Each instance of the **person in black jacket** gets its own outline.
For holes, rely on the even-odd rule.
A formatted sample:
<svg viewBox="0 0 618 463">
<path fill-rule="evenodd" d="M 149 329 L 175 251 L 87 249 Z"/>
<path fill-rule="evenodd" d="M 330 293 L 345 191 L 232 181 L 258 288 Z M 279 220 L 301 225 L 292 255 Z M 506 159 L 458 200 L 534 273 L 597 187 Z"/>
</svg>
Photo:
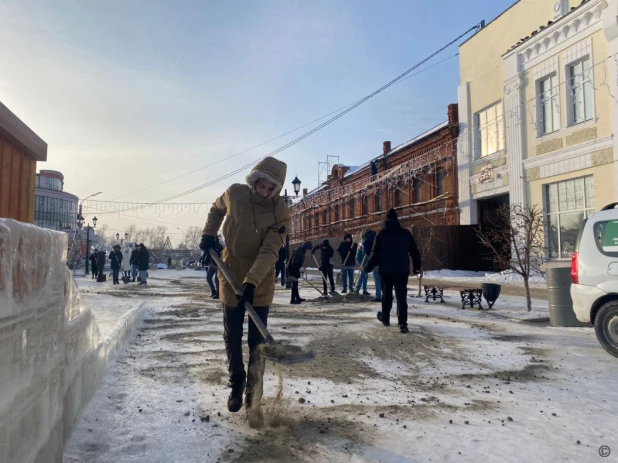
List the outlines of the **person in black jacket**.
<svg viewBox="0 0 618 463">
<path fill-rule="evenodd" d="M 304 266 L 305 252 L 312 249 L 312 245 L 310 241 L 303 243 L 303 245 L 296 248 L 288 263 L 288 274 L 297 279 L 301 278 L 301 268 Z M 299 297 L 298 281 L 292 283 L 291 298 L 291 304 L 300 304 L 306 300 Z"/>
<path fill-rule="evenodd" d="M 130 258 L 130 263 L 132 267 L 132 282 L 136 282 L 136 278 L 139 270 L 138 263 L 139 245 L 135 243 L 135 248 L 132 250 Z"/>
<path fill-rule="evenodd" d="M 278 260 L 275 267 L 275 280 L 280 277 L 281 281 L 281 286 L 285 286 L 286 270 L 285 262 L 286 260 L 286 254 L 287 254 L 285 245 L 282 245 L 280 249 L 279 248 Z"/>
<path fill-rule="evenodd" d="M 333 271 L 333 266 L 330 259 L 334 256 L 334 250 L 330 244 L 328 240 L 325 239 L 322 244 L 317 246 L 311 251 L 313 255 L 317 250 L 321 251 L 320 265 L 319 270 L 323 276 L 323 286 L 325 295 L 328 293 L 327 280 L 328 277 L 330 284 L 331 290 L 331 294 L 333 294 L 335 290 L 335 287 Z"/>
<path fill-rule="evenodd" d="M 102 250 L 99 250 L 97 254 L 97 261 L 98 275 L 100 275 L 104 274 L 104 269 L 106 257 L 106 252 Z"/>
<path fill-rule="evenodd" d="M 120 245 L 115 245 L 111 253 L 109 258 L 111 267 L 113 274 L 113 284 L 119 284 L 118 278 L 123 258 Z"/>
<path fill-rule="evenodd" d="M 92 279 L 96 279 L 98 276 L 99 271 L 98 270 L 97 262 L 98 254 L 98 250 L 94 249 L 93 253 L 89 256 L 89 260 L 91 264 L 92 275 Z"/>
<path fill-rule="evenodd" d="M 343 289 L 342 293 L 347 293 L 348 283 L 349 283 L 350 292 L 353 292 L 355 261 L 356 260 L 357 244 L 353 242 L 352 234 L 346 234 L 343 241 L 340 245 L 337 250 L 341 258 L 342 270 Z"/>
<path fill-rule="evenodd" d="M 218 269 L 215 263 L 209 254 L 204 253 L 203 265 L 208 265 L 207 275 L 207 281 L 210 287 L 211 291 L 211 299 L 217 300 L 220 298 L 219 293 L 220 284 L 218 277 Z M 220 258 L 222 252 L 224 248 L 220 242 L 219 236 L 215 236 L 215 244 L 213 248 Z"/>
<path fill-rule="evenodd" d="M 148 273 L 147 273 L 149 266 L 149 253 L 146 247 L 142 242 L 139 246 L 139 251 L 137 259 L 140 278 L 140 285 L 147 285 L 147 279 Z"/>
<path fill-rule="evenodd" d="M 386 326 L 390 326 L 390 312 L 392 308 L 393 300 L 392 290 L 394 286 L 397 302 L 398 322 L 402 333 L 408 333 L 407 318 L 407 285 L 410 272 L 410 257 L 412 261 L 414 274 L 419 274 L 421 267 L 421 257 L 411 232 L 401 227 L 395 209 L 390 209 L 387 214 L 384 227 L 377 235 L 368 264 L 364 270 L 369 273 L 374 267 L 379 266 L 379 271 L 382 281 L 383 296 L 382 303 L 382 311 L 377 313 L 377 318 Z"/>
</svg>

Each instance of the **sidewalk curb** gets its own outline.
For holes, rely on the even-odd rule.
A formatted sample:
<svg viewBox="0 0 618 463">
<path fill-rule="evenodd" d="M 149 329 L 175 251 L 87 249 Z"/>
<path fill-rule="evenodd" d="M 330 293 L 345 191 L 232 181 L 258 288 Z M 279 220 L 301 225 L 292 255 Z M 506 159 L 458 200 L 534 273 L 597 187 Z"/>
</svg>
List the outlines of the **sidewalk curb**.
<svg viewBox="0 0 618 463">
<path fill-rule="evenodd" d="M 118 352 L 125 342 L 141 323 L 146 311 L 145 306 L 146 302 L 142 301 L 136 306 L 125 312 L 117 321 L 110 332 L 104 339 L 101 345 L 100 351 L 100 355 L 106 363 L 105 371 L 112 360 L 117 356 Z"/>
</svg>

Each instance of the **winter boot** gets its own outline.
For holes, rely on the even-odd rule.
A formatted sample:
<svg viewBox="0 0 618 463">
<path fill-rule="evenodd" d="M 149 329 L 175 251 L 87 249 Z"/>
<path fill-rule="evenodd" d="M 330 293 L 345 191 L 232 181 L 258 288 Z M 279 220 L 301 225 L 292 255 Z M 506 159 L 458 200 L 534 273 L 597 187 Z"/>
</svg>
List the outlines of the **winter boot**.
<svg viewBox="0 0 618 463">
<path fill-rule="evenodd" d="M 242 380 L 231 383 L 231 388 L 232 390 L 228 399 L 227 406 L 229 411 L 233 413 L 237 413 L 241 409 L 243 401 L 243 394 L 245 389 L 246 381 Z"/>
<path fill-rule="evenodd" d="M 211 298 L 214 300 L 218 300 L 220 299 L 219 294 L 220 293 L 215 293 L 213 297 Z"/>
<path fill-rule="evenodd" d="M 377 298 L 377 297 L 373 299 L 372 298 L 371 302 L 382 302 L 382 299 L 381 298 Z"/>
<path fill-rule="evenodd" d="M 348 293 L 347 289 L 343 289 L 342 294 L 347 294 Z"/>
<path fill-rule="evenodd" d="M 400 325 L 400 332 L 406 334 L 404 333 L 408 333 L 409 331 L 408 327 L 405 325 Z"/>
<path fill-rule="evenodd" d="M 383 313 L 380 311 L 378 311 L 377 314 L 377 319 L 385 326 L 390 326 L 390 321 L 383 318 Z"/>
<path fill-rule="evenodd" d="M 363 294 L 365 296 L 371 296 L 371 293 L 370 293 L 366 291 L 364 291 Z"/>
</svg>

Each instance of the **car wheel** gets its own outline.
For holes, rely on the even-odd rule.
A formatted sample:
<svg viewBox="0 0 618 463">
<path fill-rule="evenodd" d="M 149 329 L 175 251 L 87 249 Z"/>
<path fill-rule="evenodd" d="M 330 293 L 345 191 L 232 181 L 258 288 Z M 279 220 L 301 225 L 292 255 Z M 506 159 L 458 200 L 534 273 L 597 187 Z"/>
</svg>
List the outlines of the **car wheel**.
<svg viewBox="0 0 618 463">
<path fill-rule="evenodd" d="M 618 300 L 613 300 L 603 305 L 598 312 L 595 319 L 595 332 L 600 343 L 608 353 L 618 358 Z"/>
</svg>

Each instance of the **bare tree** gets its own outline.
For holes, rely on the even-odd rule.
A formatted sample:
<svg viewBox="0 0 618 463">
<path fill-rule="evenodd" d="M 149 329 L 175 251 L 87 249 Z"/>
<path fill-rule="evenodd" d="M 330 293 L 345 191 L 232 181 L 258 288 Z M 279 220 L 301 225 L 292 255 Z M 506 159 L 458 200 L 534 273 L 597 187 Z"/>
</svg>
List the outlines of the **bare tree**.
<svg viewBox="0 0 618 463">
<path fill-rule="evenodd" d="M 101 225 L 95 230 L 96 234 L 96 244 L 99 249 L 105 249 L 110 248 L 112 244 L 111 239 L 107 234 L 108 226 L 105 224 Z"/>
<path fill-rule="evenodd" d="M 526 206 L 517 204 L 510 207 L 503 206 L 498 209 L 493 226 L 477 231 L 481 243 L 490 250 L 493 262 L 501 269 L 509 269 L 523 278 L 526 295 L 527 308 L 530 313 L 532 307 L 529 280 L 533 273 L 540 273 L 544 258 L 544 220 L 542 210 L 538 205 Z"/>
<path fill-rule="evenodd" d="M 69 236 L 67 254 L 67 263 L 68 267 L 74 271 L 80 267 L 82 255 L 81 254 L 81 230 L 74 230 Z M 88 253 L 88 250 L 85 251 Z M 88 255 L 85 257 L 88 258 Z"/>
<path fill-rule="evenodd" d="M 198 249 L 202 234 L 202 228 L 198 226 L 190 226 L 186 231 L 183 237 L 182 241 L 181 246 L 184 245 L 188 249 L 193 250 Z"/>
<path fill-rule="evenodd" d="M 167 227 L 161 225 L 151 228 L 145 229 L 146 236 L 144 237 L 148 247 L 154 249 L 160 249 L 164 247 L 167 236 Z"/>
<path fill-rule="evenodd" d="M 128 240 L 131 242 L 137 242 L 136 239 L 138 232 L 137 226 L 134 224 L 132 224 L 126 227 L 125 226 L 124 233 L 128 236 Z"/>
<path fill-rule="evenodd" d="M 446 256 L 443 252 L 447 248 L 443 246 L 444 242 L 437 231 L 436 226 L 429 226 L 427 227 L 415 227 L 412 231 L 418 246 L 422 261 L 421 272 L 418 276 L 418 297 L 422 297 L 422 283 L 425 271 L 431 268 L 439 269 L 443 268 Z"/>
</svg>

